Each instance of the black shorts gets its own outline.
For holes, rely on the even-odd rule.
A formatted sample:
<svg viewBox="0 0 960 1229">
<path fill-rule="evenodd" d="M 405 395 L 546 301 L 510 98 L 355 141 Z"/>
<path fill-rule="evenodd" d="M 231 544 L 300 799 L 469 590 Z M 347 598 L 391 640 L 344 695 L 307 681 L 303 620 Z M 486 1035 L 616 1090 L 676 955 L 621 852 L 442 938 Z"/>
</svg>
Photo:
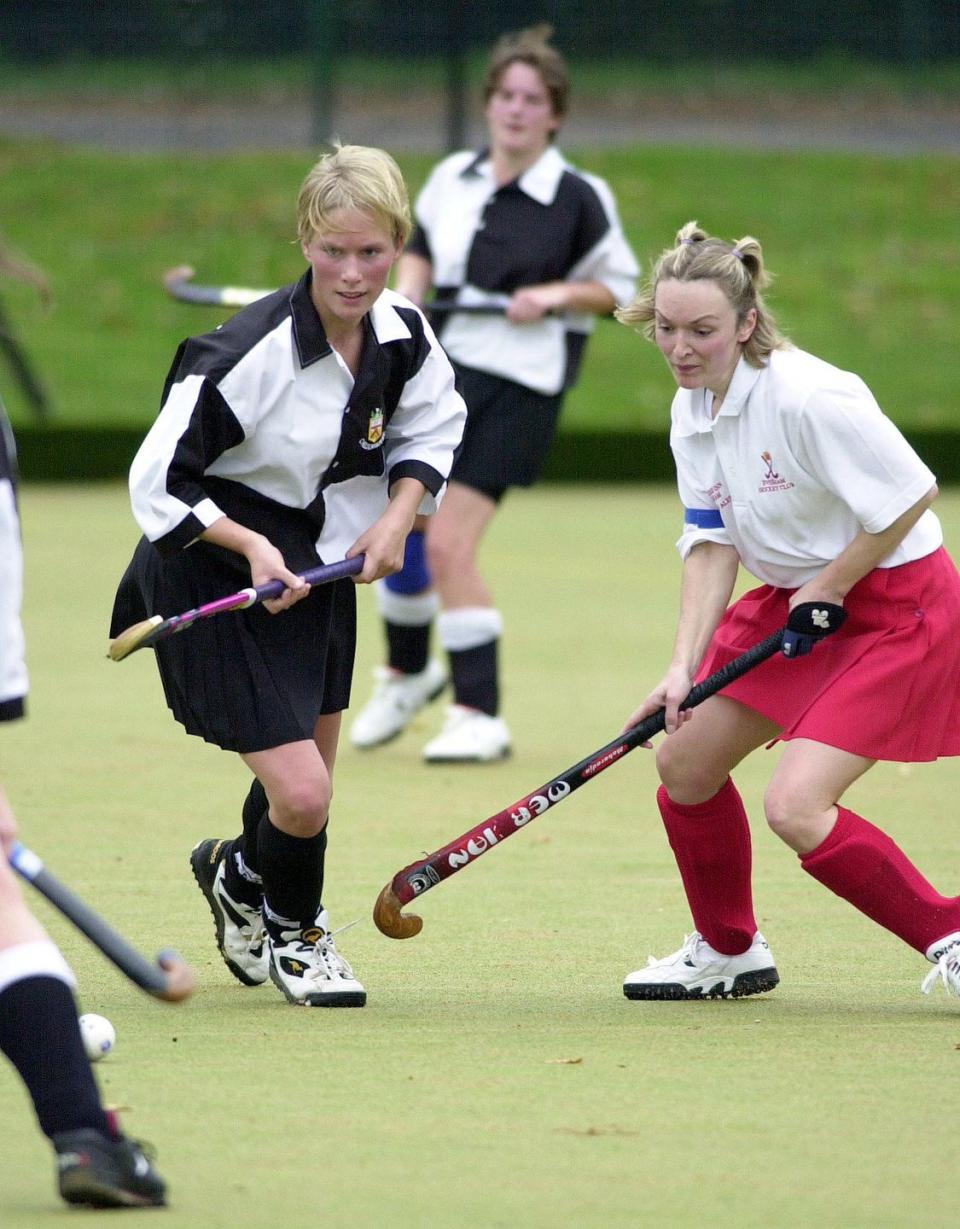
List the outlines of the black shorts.
<svg viewBox="0 0 960 1229">
<path fill-rule="evenodd" d="M 262 605 L 209 617 L 159 643 L 154 649 L 168 707 L 188 732 L 226 750 L 247 753 L 312 738 L 316 717 L 348 708 L 356 645 L 356 603 L 354 582 L 348 578 L 318 587 L 288 610 L 272 616 Z M 250 578 L 243 558 L 201 541 L 169 558 L 161 558 L 155 548 L 142 538 L 121 581 L 113 609 L 111 636 L 154 613 L 169 617 L 249 586 Z"/>
<path fill-rule="evenodd" d="M 455 364 L 459 389 L 469 410 L 462 442 L 450 475 L 452 479 L 474 488 L 497 500 L 509 486 L 531 486 L 540 476 L 554 438 L 563 398 L 562 394 L 548 396 L 503 378 Z"/>
</svg>

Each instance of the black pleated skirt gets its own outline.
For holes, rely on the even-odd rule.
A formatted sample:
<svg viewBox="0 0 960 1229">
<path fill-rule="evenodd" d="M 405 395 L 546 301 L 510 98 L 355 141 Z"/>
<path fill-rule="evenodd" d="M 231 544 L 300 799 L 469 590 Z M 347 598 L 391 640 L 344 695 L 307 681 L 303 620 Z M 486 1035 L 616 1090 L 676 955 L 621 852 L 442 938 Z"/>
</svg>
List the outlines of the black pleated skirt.
<svg viewBox="0 0 960 1229">
<path fill-rule="evenodd" d="M 312 737 L 317 716 L 341 711 L 349 706 L 356 640 L 355 584 L 349 578 L 318 587 L 290 609 L 273 616 L 261 605 L 200 620 L 156 645 L 155 654 L 167 703 L 174 716 L 188 732 L 226 750 L 249 753 Z M 111 636 L 154 614 L 168 618 L 251 585 L 244 558 L 201 541 L 166 559 L 145 539 L 141 540 L 118 587 L 111 622 Z"/>
</svg>

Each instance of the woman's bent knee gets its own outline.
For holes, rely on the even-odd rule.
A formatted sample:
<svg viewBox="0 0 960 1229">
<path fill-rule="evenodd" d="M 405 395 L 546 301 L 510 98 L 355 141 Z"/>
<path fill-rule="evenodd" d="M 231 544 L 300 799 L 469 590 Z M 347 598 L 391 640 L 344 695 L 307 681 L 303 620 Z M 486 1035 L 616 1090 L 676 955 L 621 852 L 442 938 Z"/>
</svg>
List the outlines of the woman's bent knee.
<svg viewBox="0 0 960 1229">
<path fill-rule="evenodd" d="M 811 814 L 791 792 L 769 786 L 764 798 L 764 815 L 770 830 L 793 849 L 807 846 L 811 838 L 811 833 L 816 832 L 821 813 Z"/>
<path fill-rule="evenodd" d="M 302 787 L 284 791 L 277 796 L 270 798 L 270 816 L 275 825 L 291 835 L 309 837 L 318 834 L 326 825 L 330 804 L 330 792 L 326 788 L 311 789 Z"/>
<path fill-rule="evenodd" d="M 668 736 L 658 745 L 656 753 L 656 764 L 659 777 L 671 800 L 681 805 L 696 805 L 711 798 L 721 789 L 729 774 L 727 766 L 714 764 L 692 753 L 692 749 L 682 748 L 671 745 L 673 736 Z"/>
</svg>

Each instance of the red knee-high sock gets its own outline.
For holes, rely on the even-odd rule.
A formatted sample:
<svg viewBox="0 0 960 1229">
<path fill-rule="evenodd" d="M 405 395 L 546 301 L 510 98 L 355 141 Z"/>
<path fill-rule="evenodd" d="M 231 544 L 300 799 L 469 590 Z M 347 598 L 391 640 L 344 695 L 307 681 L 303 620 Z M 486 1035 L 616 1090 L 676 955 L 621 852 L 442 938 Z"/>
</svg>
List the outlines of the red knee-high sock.
<svg viewBox="0 0 960 1229">
<path fill-rule="evenodd" d="M 932 887 L 890 837 L 864 819 L 839 806 L 837 821 L 826 839 L 815 850 L 799 855 L 803 869 L 870 918 L 922 953 L 946 934 L 960 930 L 960 898 L 945 898 Z"/>
<path fill-rule="evenodd" d="M 656 799 L 677 862 L 696 929 L 716 951 L 730 955 L 739 954 L 749 949 L 757 929 L 753 910 L 751 885 L 752 851 L 748 820 L 739 794 L 730 778 L 712 798 L 700 804 L 683 806 L 672 801 L 662 785 Z"/>
</svg>

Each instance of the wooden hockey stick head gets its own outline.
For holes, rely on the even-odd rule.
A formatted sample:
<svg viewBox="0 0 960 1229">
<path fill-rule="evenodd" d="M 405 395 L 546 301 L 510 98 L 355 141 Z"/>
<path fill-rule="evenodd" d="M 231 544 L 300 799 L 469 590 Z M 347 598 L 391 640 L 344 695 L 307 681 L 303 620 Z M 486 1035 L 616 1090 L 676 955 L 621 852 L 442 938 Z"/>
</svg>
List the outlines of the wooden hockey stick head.
<svg viewBox="0 0 960 1229">
<path fill-rule="evenodd" d="M 155 997 L 170 1002 L 179 1002 L 190 996 L 195 988 L 195 978 L 192 968 L 174 951 L 166 949 L 158 954 L 157 963 L 166 975 L 164 988 L 155 992 Z"/>
<path fill-rule="evenodd" d="M 164 621 L 160 615 L 156 615 L 137 623 L 126 629 L 110 642 L 108 650 L 108 656 L 111 660 L 118 661 L 122 660 L 141 647 L 153 631 Z"/>
<path fill-rule="evenodd" d="M 373 919 L 379 931 L 386 936 L 396 939 L 404 939 L 413 937 L 421 931 L 423 925 L 422 918 L 415 914 L 402 914 L 401 903 L 395 893 L 391 882 L 382 889 L 374 906 Z"/>
<path fill-rule="evenodd" d="M 176 297 L 176 288 L 183 283 L 188 283 L 195 277 L 195 270 L 193 266 L 187 264 L 183 264 L 171 268 L 164 273 L 163 278 L 164 287 L 172 297 Z"/>
</svg>

